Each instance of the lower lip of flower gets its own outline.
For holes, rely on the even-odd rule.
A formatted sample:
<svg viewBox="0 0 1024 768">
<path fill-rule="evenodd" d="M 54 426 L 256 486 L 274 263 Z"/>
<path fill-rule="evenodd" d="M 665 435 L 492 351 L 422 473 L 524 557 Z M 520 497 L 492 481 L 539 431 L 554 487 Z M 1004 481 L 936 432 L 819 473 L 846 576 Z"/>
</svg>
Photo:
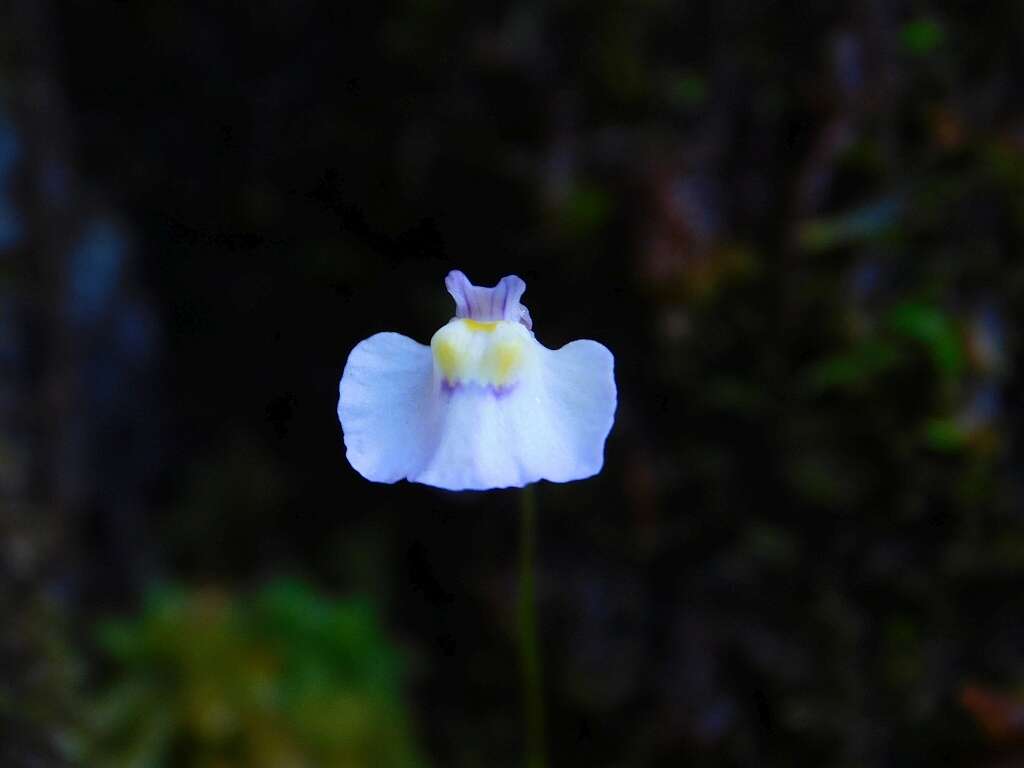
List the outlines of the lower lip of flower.
<svg viewBox="0 0 1024 768">
<path fill-rule="evenodd" d="M 435 373 L 445 391 L 449 393 L 466 389 L 486 390 L 499 397 L 511 391 L 532 364 L 534 340 L 531 333 L 520 323 L 505 321 L 482 322 L 470 319 L 455 319 L 437 331 L 431 341 Z"/>
</svg>

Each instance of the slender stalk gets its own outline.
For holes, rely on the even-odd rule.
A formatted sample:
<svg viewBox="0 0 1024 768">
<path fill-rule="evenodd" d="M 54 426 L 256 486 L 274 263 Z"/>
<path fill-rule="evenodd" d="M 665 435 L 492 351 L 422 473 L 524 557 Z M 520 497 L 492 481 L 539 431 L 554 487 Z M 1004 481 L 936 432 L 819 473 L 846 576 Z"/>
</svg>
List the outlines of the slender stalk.
<svg viewBox="0 0 1024 768">
<path fill-rule="evenodd" d="M 546 768 L 541 664 L 537 636 L 537 615 L 535 601 L 536 519 L 536 501 L 533 486 L 526 486 L 521 493 L 521 527 L 520 584 L 518 612 L 520 653 L 526 725 L 526 768 Z"/>
</svg>

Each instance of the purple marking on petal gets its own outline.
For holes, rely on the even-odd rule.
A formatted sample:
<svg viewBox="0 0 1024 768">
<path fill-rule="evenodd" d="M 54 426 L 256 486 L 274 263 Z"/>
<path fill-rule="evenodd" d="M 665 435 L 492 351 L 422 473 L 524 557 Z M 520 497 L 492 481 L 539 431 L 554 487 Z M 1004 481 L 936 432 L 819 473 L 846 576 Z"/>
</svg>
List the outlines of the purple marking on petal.
<svg viewBox="0 0 1024 768">
<path fill-rule="evenodd" d="M 482 384 L 475 381 L 451 381 L 446 378 L 441 379 L 441 391 L 445 396 L 450 397 L 457 393 L 484 395 L 489 395 L 499 400 L 503 399 L 516 390 L 518 382 L 502 386 L 490 384 Z"/>
<path fill-rule="evenodd" d="M 495 287 L 474 286 L 461 271 L 453 270 L 447 276 L 445 281 L 446 287 L 456 303 L 456 317 L 488 322 L 503 320 L 521 323 L 532 330 L 532 322 L 526 308 L 519 302 L 526 289 L 526 283 L 517 276 L 511 275 L 502 278 Z"/>
</svg>

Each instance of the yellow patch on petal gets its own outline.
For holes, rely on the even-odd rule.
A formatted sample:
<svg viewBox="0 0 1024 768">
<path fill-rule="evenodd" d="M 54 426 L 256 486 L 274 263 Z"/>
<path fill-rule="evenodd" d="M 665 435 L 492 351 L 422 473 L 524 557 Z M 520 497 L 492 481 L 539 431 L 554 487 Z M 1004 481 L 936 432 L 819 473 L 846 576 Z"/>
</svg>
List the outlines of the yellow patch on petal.
<svg viewBox="0 0 1024 768">
<path fill-rule="evenodd" d="M 437 343 L 431 342 L 435 361 L 444 378 L 450 381 L 458 381 L 461 377 L 464 359 L 459 346 L 450 339 L 440 339 Z"/>
<path fill-rule="evenodd" d="M 462 320 L 462 321 L 469 330 L 478 332 L 491 333 L 497 329 L 498 325 L 498 321 L 479 321 L 467 318 Z"/>
<path fill-rule="evenodd" d="M 524 355 L 523 345 L 517 340 L 513 341 L 503 341 L 493 345 L 488 351 L 484 361 L 485 370 L 495 384 L 499 386 L 503 385 L 514 378 L 522 364 Z"/>
<path fill-rule="evenodd" d="M 499 388 L 503 388 L 516 384 L 532 358 L 534 340 L 532 334 L 520 323 L 508 321 L 482 322 L 469 319 L 455 319 L 437 331 L 431 341 L 435 366 L 442 378 L 450 384 L 471 383 Z"/>
</svg>

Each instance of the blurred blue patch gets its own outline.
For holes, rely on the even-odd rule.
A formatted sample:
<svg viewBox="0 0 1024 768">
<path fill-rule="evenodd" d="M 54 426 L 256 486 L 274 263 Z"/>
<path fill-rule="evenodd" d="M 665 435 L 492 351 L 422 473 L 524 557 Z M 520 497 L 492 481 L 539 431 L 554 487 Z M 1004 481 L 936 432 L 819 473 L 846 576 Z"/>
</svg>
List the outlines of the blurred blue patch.
<svg viewBox="0 0 1024 768">
<path fill-rule="evenodd" d="M 736 717 L 736 705 L 729 699 L 721 696 L 701 706 L 696 715 L 696 733 L 704 743 L 713 743 L 725 737 L 734 724 Z"/>
<path fill-rule="evenodd" d="M 118 323 L 116 331 L 116 346 L 129 361 L 138 361 L 146 359 L 155 345 L 157 333 L 156 323 L 151 313 L 142 305 L 137 302 L 127 305 L 118 319 Z"/>
<path fill-rule="evenodd" d="M 42 189 L 46 198 L 56 205 L 61 206 L 68 202 L 70 187 L 70 170 L 65 164 L 51 162 L 46 164 L 41 175 Z"/>
<path fill-rule="evenodd" d="M 858 39 L 852 33 L 844 33 L 837 38 L 833 46 L 833 67 L 837 83 L 845 96 L 851 97 L 861 90 L 864 82 L 864 73 L 861 47 Z"/>
<path fill-rule="evenodd" d="M 988 381 L 976 387 L 972 393 L 969 402 L 961 415 L 961 419 L 967 428 L 978 428 L 985 425 L 993 424 L 999 417 L 1002 410 L 1003 402 L 1001 389 L 996 382 Z"/>
<path fill-rule="evenodd" d="M 863 303 L 876 293 L 882 282 L 883 271 L 879 261 L 872 259 L 859 262 L 855 267 L 850 282 L 850 290 L 853 300 L 858 303 Z"/>
<path fill-rule="evenodd" d="M 108 313 L 121 281 L 127 245 L 125 238 L 114 223 L 105 219 L 98 219 L 88 225 L 81 238 L 70 254 L 69 265 L 68 311 L 72 322 L 79 325 L 92 324 Z"/>
<path fill-rule="evenodd" d="M 688 175 L 675 180 L 672 186 L 672 200 L 676 210 L 698 239 L 704 242 L 710 241 L 719 232 L 722 223 L 718 203 L 718 191 L 715 184 L 709 179 L 695 175 Z"/>
<path fill-rule="evenodd" d="M 123 420 L 130 411 L 143 415 L 134 406 L 125 403 L 123 393 L 143 381 L 157 342 L 157 326 L 154 318 L 144 305 L 134 300 L 127 303 L 119 303 L 113 307 L 109 324 L 105 324 L 96 335 L 89 333 L 92 338 L 87 348 L 89 352 L 83 364 L 83 387 L 95 417 Z M 145 401 L 134 398 L 136 403 Z"/>
<path fill-rule="evenodd" d="M 973 360 L 984 373 L 997 374 L 1004 372 L 1008 364 L 1006 331 L 1005 324 L 1000 311 L 994 304 L 986 303 L 975 313 L 969 327 L 968 342 Z"/>
<path fill-rule="evenodd" d="M 13 172 L 21 156 L 21 146 L 13 123 L 2 109 L 0 109 L 0 250 L 9 249 L 19 244 L 24 235 L 24 227 L 20 216 L 9 196 Z"/>
<path fill-rule="evenodd" d="M 14 371 L 18 370 L 18 366 L 21 361 L 21 352 L 14 314 L 11 310 L 11 296 L 0 293 L 0 301 L 3 301 L 3 308 L 0 312 L 0 370 L 4 369 Z"/>
<path fill-rule="evenodd" d="M 24 227 L 20 215 L 6 195 L 0 192 L 0 250 L 10 249 L 18 245 L 24 236 Z"/>
<path fill-rule="evenodd" d="M 21 157 L 21 146 L 13 123 L 4 111 L 0 108 L 0 184 L 2 184 L 5 176 L 11 173 Z"/>
</svg>

